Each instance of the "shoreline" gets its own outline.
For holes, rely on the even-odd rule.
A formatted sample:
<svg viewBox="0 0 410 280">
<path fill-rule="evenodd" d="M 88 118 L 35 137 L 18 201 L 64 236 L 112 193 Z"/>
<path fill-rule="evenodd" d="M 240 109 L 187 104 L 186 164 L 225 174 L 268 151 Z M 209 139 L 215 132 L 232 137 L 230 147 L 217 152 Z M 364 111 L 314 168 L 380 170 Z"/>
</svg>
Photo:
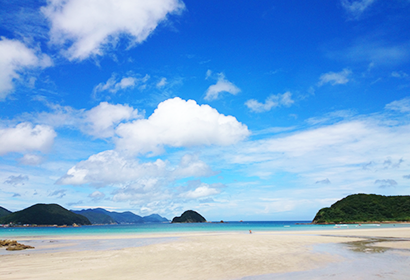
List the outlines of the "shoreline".
<svg viewBox="0 0 410 280">
<path fill-rule="evenodd" d="M 45 248 L 44 252 L 35 252 L 36 249 L 18 252 L 14 254 L 0 255 L 2 279 L 113 279 L 136 279 L 207 279 L 257 279 L 263 275 L 306 272 L 342 263 L 347 259 L 341 254 L 334 252 L 334 247 L 343 252 L 356 244 L 366 243 L 372 238 L 378 242 L 365 245 L 369 248 L 387 248 L 389 254 L 400 253 L 410 257 L 410 228 L 373 228 L 369 229 L 344 229 L 333 231 L 324 230 L 306 231 L 257 231 L 252 234 L 240 232 L 197 232 L 117 235 L 36 237 L 29 238 L 43 244 Z M 111 244 L 118 241 L 122 248 L 98 249 L 99 244 Z M 23 261 L 25 268 L 20 270 L 14 269 L 20 266 Z M 27 237 L 17 237 L 19 241 L 27 240 Z M 68 246 L 57 249 L 61 243 Z M 320 252 L 314 249 L 319 247 L 323 249 Z M 137 246 L 129 247 L 133 241 Z"/>
</svg>

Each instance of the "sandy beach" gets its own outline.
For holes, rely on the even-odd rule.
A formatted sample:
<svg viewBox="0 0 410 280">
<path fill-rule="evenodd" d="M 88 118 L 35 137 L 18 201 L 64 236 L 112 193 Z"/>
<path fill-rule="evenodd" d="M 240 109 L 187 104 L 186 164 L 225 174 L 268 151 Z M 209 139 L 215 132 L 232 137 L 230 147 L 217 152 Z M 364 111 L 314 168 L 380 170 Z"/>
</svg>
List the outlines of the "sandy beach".
<svg viewBox="0 0 410 280">
<path fill-rule="evenodd" d="M 360 274 L 369 276 L 370 271 L 364 273 L 363 269 L 372 270 L 371 264 L 377 265 L 372 258 L 378 257 L 375 261 L 388 262 L 394 255 L 396 267 L 402 260 L 404 269 L 396 269 L 385 279 L 405 279 L 403 275 L 410 275 L 410 268 L 407 264 L 410 257 L 410 228 L 381 229 L 352 229 L 335 231 L 279 232 L 255 232 L 251 234 L 241 232 L 190 233 L 101 236 L 52 237 L 46 238 L 16 238 L 20 242 L 32 245 L 37 249 L 9 253 L 0 255 L 0 274 L 2 279 L 185 279 L 325 279 L 329 269 L 333 267 L 335 271 L 344 271 L 344 267 L 359 262 L 370 262 L 370 267 L 361 269 Z M 339 279 L 335 272 L 333 279 Z M 361 279 L 353 275 L 353 279 Z"/>
</svg>

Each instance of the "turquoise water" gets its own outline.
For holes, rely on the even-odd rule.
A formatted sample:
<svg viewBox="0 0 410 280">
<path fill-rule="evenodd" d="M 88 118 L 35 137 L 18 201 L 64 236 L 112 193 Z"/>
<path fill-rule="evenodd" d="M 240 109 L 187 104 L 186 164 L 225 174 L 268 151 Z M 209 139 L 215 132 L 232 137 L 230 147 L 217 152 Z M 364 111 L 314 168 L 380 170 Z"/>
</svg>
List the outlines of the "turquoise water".
<svg viewBox="0 0 410 280">
<path fill-rule="evenodd" d="M 159 223 L 136 224 L 122 225 L 106 225 L 59 228 L 55 227 L 26 227 L 0 228 L 0 238 L 24 237 L 74 235 L 99 235 L 106 234 L 110 235 L 156 233 L 196 232 L 210 232 L 233 231 L 248 233 L 250 229 L 254 232 L 259 231 L 289 231 L 322 230 L 359 229 L 381 227 L 385 228 L 400 227 L 410 227 L 410 224 L 393 224 L 369 225 L 363 224 L 362 226 L 354 225 L 345 225 L 337 228 L 333 225 L 321 225 L 299 224 L 297 223 L 310 223 L 307 221 L 275 221 L 265 222 L 243 222 L 211 223 L 181 224 Z"/>
</svg>

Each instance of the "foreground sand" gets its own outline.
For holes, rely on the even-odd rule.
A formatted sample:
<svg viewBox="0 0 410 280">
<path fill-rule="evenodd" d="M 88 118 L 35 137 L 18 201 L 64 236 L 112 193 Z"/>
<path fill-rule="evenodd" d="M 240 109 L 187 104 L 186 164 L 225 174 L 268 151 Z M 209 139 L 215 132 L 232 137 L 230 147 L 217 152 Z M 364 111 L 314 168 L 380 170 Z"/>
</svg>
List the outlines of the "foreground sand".
<svg viewBox="0 0 410 280">
<path fill-rule="evenodd" d="M 159 243 L 139 247 L 96 251 L 62 249 L 54 251 L 40 251 L 41 247 L 48 247 L 58 246 L 59 242 L 63 241 L 67 242 L 67 237 L 63 237 L 41 240 L 43 245 L 32 251 L 27 251 L 16 254 L 0 255 L 0 271 L 1 279 L 152 279 L 237 279 L 248 276 L 309 270 L 326 266 L 331 263 L 342 261 L 342 257 L 332 252 L 313 250 L 314 246 L 320 244 L 330 244 L 363 240 L 367 237 L 383 237 L 410 238 L 410 228 L 397 228 L 395 229 L 375 229 L 305 232 L 257 232 L 252 234 L 238 233 L 204 233 L 157 235 L 117 236 L 101 236 L 97 239 L 123 240 L 153 238 L 163 241 Z M 392 242 L 380 239 L 378 245 L 408 249 L 409 241 Z M 87 242 L 92 237 L 70 237 L 70 242 L 86 246 Z"/>
</svg>

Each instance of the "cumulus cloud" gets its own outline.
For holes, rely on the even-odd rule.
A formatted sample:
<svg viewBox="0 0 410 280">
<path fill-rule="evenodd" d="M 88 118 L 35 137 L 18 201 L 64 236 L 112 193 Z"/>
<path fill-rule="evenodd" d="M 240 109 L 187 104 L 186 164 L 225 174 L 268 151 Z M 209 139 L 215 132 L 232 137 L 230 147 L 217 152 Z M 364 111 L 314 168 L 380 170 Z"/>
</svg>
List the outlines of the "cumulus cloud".
<svg viewBox="0 0 410 280">
<path fill-rule="evenodd" d="M 82 131 L 86 133 L 95 137 L 102 138 L 106 138 L 114 136 L 114 127 L 118 124 L 123 121 L 135 119 L 143 117 L 139 114 L 138 110 L 126 105 L 117 104 L 117 105 L 110 104 L 106 102 L 101 102 L 99 105 L 85 112 L 84 113 L 84 124 L 82 127 Z"/>
<path fill-rule="evenodd" d="M 225 92 L 235 95 L 240 92 L 240 89 L 235 85 L 231 82 L 225 79 L 225 77 L 223 73 L 219 73 L 218 75 L 217 82 L 216 84 L 210 86 L 207 90 L 204 99 L 210 101 L 218 99 L 220 93 Z M 207 80 L 210 77 L 211 73 L 209 72 L 210 70 L 209 69 L 206 76 Z"/>
<path fill-rule="evenodd" d="M 318 86 L 322 86 L 325 84 L 329 83 L 332 85 L 345 84 L 350 81 L 349 80 L 348 78 L 349 76 L 352 72 L 348 69 L 344 69 L 340 72 L 336 72 L 338 73 L 333 72 L 329 72 L 321 75 L 319 79 Z"/>
<path fill-rule="evenodd" d="M 180 196 L 185 198 L 194 199 L 202 198 L 218 194 L 222 191 L 220 189 L 214 188 L 207 184 L 203 183 L 198 187 L 193 190 L 188 191 L 184 193 L 180 194 Z"/>
<path fill-rule="evenodd" d="M 287 92 L 283 94 L 272 95 L 267 98 L 264 103 L 259 102 L 255 99 L 251 99 L 245 102 L 245 105 L 252 111 L 258 113 L 270 111 L 273 107 L 274 108 L 281 106 L 290 107 L 294 102 L 291 97 L 293 95 L 289 92 Z"/>
<path fill-rule="evenodd" d="M 397 111 L 401 113 L 409 113 L 410 111 L 410 97 L 406 97 L 406 98 L 399 100 L 394 101 L 386 105 L 385 108 L 386 109 L 394 111 Z"/>
<path fill-rule="evenodd" d="M 142 119 L 127 123 L 120 124 L 115 131 L 119 138 L 116 140 L 117 149 L 123 151 L 135 154 L 147 154 L 145 153 L 159 154 L 162 152 L 165 145 L 172 147 L 187 147 L 201 145 L 220 145 L 224 146 L 233 144 L 246 138 L 250 133 L 245 125 L 237 121 L 235 117 L 223 115 L 213 108 L 207 105 L 199 105 L 193 100 L 186 101 L 179 98 L 169 99 L 159 104 L 158 107 L 148 119 Z"/>
<path fill-rule="evenodd" d="M 161 178 L 166 178 L 170 181 L 180 178 L 193 177 L 206 177 L 216 174 L 209 166 L 195 155 L 186 154 L 182 157 L 178 166 L 174 167 L 167 162 L 160 159 L 152 162 L 140 162 L 133 158 L 128 158 L 121 155 L 117 151 L 109 150 L 91 156 L 86 160 L 81 162 L 70 168 L 66 174 L 57 181 L 57 184 L 68 185 L 76 185 L 91 184 L 98 187 L 119 184 L 128 184 L 143 179 L 152 178 L 156 179 Z"/>
<path fill-rule="evenodd" d="M 12 175 L 7 178 L 4 182 L 5 184 L 9 184 L 15 186 L 20 185 L 24 185 L 24 182 L 29 180 L 29 177 L 26 175 L 21 175 L 21 174 L 17 176 Z"/>
<path fill-rule="evenodd" d="M 80 109 L 78 110 L 68 106 L 64 106 L 52 104 L 47 104 L 51 111 L 52 112 L 42 112 L 30 117 L 34 122 L 48 125 L 54 127 L 68 127 L 74 129 L 79 129 L 86 134 L 98 138 L 107 138 L 113 136 L 115 127 L 120 123 L 124 121 L 128 121 L 144 117 L 137 110 L 127 105 L 115 104 L 111 104 L 107 102 L 102 102 L 89 110 Z"/>
<path fill-rule="evenodd" d="M 36 125 L 34 128 L 33 125 L 29 123 L 19 123 L 16 127 L 0 129 L 0 156 L 12 152 L 16 152 L 21 153 L 29 151 L 39 151 L 44 152 L 48 151 L 53 143 L 56 136 L 55 131 L 51 127 L 43 125 Z"/>
<path fill-rule="evenodd" d="M 51 59 L 47 55 L 41 54 L 38 50 L 31 49 L 21 42 L 16 40 L 10 40 L 4 37 L 0 37 L 0 100 L 4 100 L 7 96 L 14 91 L 14 83 L 21 78 L 21 74 L 24 74 L 27 70 L 35 68 L 45 68 L 52 65 Z"/>
<path fill-rule="evenodd" d="M 357 19 L 363 12 L 373 4 L 376 0 L 342 0 L 341 3 L 343 8 L 348 12 L 350 16 Z"/>
<path fill-rule="evenodd" d="M 101 83 L 94 87 L 93 92 L 94 96 L 95 96 L 100 92 L 107 91 L 111 93 L 116 93 L 121 90 L 130 89 L 132 89 L 140 83 L 142 83 L 141 87 L 144 88 L 146 83 L 150 77 L 149 75 L 145 75 L 143 78 L 139 78 L 131 76 L 126 77 L 118 78 L 116 74 L 112 74 L 112 76 L 108 79 L 106 83 Z"/>
<path fill-rule="evenodd" d="M 182 1 L 178 0 L 154 0 L 146 1 L 124 0 L 103 0 L 99 1 L 89 0 L 50 0 L 46 6 L 41 10 L 51 23 L 51 31 L 50 29 L 51 42 L 55 44 L 68 47 L 63 53 L 69 60 L 83 60 L 91 56 L 99 55 L 103 55 L 108 46 L 115 46 L 121 37 L 127 38 L 130 42 L 130 46 L 141 43 L 155 30 L 159 23 L 167 19 L 167 14 L 179 14 L 185 7 Z"/>
<path fill-rule="evenodd" d="M 189 154 L 185 154 L 181 159 L 178 166 L 172 173 L 173 176 L 178 178 L 197 177 L 207 177 L 212 176 L 218 174 L 212 170 L 209 165 L 208 165 L 204 162 L 200 160 L 198 155 Z"/>
<path fill-rule="evenodd" d="M 88 159 L 77 164 L 68 170 L 67 174 L 58 180 L 56 184 L 69 185 L 79 185 L 91 183 L 96 186 L 101 187 L 112 184 L 122 183 L 135 180 L 141 177 L 151 177 L 162 176 L 166 171 L 167 163 L 159 159 L 154 162 L 140 163 L 136 160 L 128 159 L 120 155 L 115 151 L 109 150 L 90 156 Z"/>
</svg>

